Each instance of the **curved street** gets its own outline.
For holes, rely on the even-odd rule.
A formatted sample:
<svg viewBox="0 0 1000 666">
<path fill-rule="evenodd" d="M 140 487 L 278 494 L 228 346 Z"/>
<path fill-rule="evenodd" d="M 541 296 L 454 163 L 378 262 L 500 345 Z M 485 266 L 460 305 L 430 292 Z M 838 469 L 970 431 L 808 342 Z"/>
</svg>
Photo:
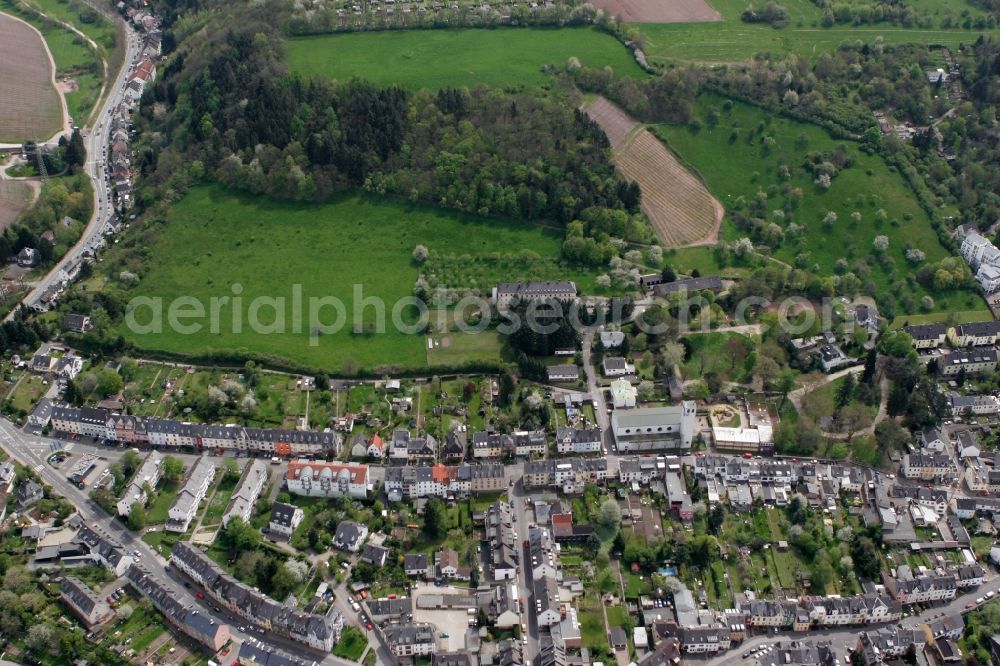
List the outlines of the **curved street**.
<svg viewBox="0 0 1000 666">
<path fill-rule="evenodd" d="M 21 300 L 22 304 L 32 307 L 39 303 L 42 295 L 51 287 L 63 281 L 66 269 L 76 265 L 88 253 L 93 253 L 102 242 L 102 235 L 109 227 L 110 222 L 115 214 L 105 163 L 110 137 L 110 121 L 116 108 L 124 101 L 124 93 L 131 67 L 137 63 L 144 44 L 138 33 L 126 24 L 126 53 L 121 67 L 112 81 L 106 84 L 107 93 L 91 125 L 87 128 L 82 128 L 87 155 L 84 171 L 91 181 L 94 195 L 91 217 L 79 240 L 50 270 L 46 275 L 37 281 Z M 5 320 L 10 320 L 17 312 L 16 306 L 7 315 Z"/>
</svg>

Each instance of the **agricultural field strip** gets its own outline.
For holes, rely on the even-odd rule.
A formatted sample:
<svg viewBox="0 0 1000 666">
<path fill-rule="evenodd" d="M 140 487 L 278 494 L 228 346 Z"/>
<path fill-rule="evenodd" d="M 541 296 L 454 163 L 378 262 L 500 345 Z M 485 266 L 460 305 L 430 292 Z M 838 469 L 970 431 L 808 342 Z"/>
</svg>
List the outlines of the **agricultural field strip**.
<svg viewBox="0 0 1000 666">
<path fill-rule="evenodd" d="M 724 211 L 722 206 L 711 194 L 702 182 L 685 168 L 660 140 L 623 111 L 603 97 L 598 97 L 584 107 L 588 115 L 603 128 L 615 153 L 614 160 L 617 168 L 626 178 L 638 182 L 642 191 L 642 207 L 656 231 L 666 245 L 674 247 L 715 242 Z"/>
<path fill-rule="evenodd" d="M 55 81 L 55 63 L 42 35 L 34 26 L 14 16 L 0 12 L 0 98 L 5 102 L 0 108 L 0 142 L 20 143 L 28 139 L 47 140 L 60 131 L 66 118 L 65 103 L 58 91 Z"/>
</svg>

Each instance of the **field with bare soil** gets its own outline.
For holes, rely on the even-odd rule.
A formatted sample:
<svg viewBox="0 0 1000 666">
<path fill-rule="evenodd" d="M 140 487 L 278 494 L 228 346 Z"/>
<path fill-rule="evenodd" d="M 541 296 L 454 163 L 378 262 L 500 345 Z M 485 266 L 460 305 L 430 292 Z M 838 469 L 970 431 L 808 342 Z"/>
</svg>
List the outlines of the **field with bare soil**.
<svg viewBox="0 0 1000 666">
<path fill-rule="evenodd" d="M 642 208 L 663 243 L 669 247 L 716 244 L 724 209 L 698 178 L 687 170 L 661 141 L 622 110 L 604 98 L 599 96 L 584 109 L 603 129 L 613 148 L 615 165 L 623 176 L 638 183 L 642 193 Z"/>
<path fill-rule="evenodd" d="M 22 181 L 0 180 L 0 231 L 11 225 L 25 208 L 30 205 L 34 197 L 34 189 L 30 184 Z"/>
<path fill-rule="evenodd" d="M 722 21 L 721 15 L 704 0 L 591 0 L 594 6 L 604 10 L 614 17 L 630 23 L 684 23 Z"/>
<path fill-rule="evenodd" d="M 62 111 L 59 95 L 53 83 L 53 65 L 41 35 L 32 26 L 6 14 L 0 13 L 0 143 L 17 143 L 32 139 L 47 140 L 61 129 Z"/>
</svg>

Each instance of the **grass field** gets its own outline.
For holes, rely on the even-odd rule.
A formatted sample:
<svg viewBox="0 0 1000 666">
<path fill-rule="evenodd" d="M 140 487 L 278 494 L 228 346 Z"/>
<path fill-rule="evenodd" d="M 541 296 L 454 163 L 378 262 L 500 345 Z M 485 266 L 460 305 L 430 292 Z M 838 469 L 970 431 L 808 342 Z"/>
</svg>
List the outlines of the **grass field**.
<svg viewBox="0 0 1000 666">
<path fill-rule="evenodd" d="M 755 53 L 769 53 L 777 57 L 792 53 L 814 60 L 823 53 L 835 50 L 842 42 L 860 40 L 871 43 L 880 35 L 886 43 L 907 43 L 938 44 L 951 47 L 973 43 L 983 31 L 959 29 L 923 28 L 909 28 L 887 24 L 855 26 L 838 25 L 830 28 L 821 27 L 822 10 L 809 0 L 787 0 L 779 3 L 789 11 L 789 25 L 782 29 L 775 29 L 765 24 L 750 24 L 740 21 L 740 15 L 749 3 L 745 0 L 712 0 L 711 5 L 723 15 L 724 22 L 661 24 L 640 24 L 646 56 L 657 61 L 673 59 L 698 62 L 732 62 L 749 60 Z M 935 26 L 940 26 L 940 19 L 948 12 L 957 21 L 962 21 L 962 11 L 976 17 L 984 12 L 963 0 L 915 0 L 906 4 L 933 18 Z M 996 36 L 1000 31 L 988 30 L 984 34 Z"/>
<path fill-rule="evenodd" d="M 434 208 L 348 195 L 324 204 L 298 204 L 232 194 L 220 188 L 195 188 L 175 206 L 152 253 L 163 259 L 153 262 L 133 294 L 164 299 L 164 313 L 171 299 L 183 296 L 196 298 L 211 313 L 211 297 L 233 296 L 232 285 L 241 285 L 239 326 L 233 326 L 233 303 L 222 303 L 218 309 L 220 324 L 215 334 L 206 326 L 189 335 L 171 329 L 164 318 L 163 333 L 143 335 L 124 329 L 125 336 L 140 348 L 199 354 L 223 350 L 240 350 L 287 359 L 333 371 L 340 371 L 347 362 L 364 369 L 389 364 L 418 368 L 428 367 L 426 339 L 422 333 L 406 334 L 393 325 L 393 307 L 404 321 L 413 321 L 411 309 L 397 304 L 410 295 L 419 270 L 410 257 L 416 244 L 424 244 L 432 252 L 452 252 L 466 254 L 468 263 L 499 248 L 557 257 L 562 241 L 558 230 L 521 223 L 464 216 Z M 255 297 L 285 298 L 286 318 L 283 332 L 257 333 L 249 325 Z M 318 309 L 318 321 L 330 325 L 340 319 L 340 331 L 314 337 L 315 328 L 309 321 L 310 297 L 333 297 L 344 304 L 342 317 L 330 306 Z M 366 328 L 377 324 L 376 307 L 356 299 L 355 294 L 366 300 L 377 296 L 384 304 L 385 333 L 371 332 Z M 260 323 L 275 324 L 274 308 L 265 305 L 259 312 Z M 514 280 L 529 276 L 497 271 L 491 281 Z M 301 287 L 301 315 L 293 312 L 294 284 Z M 484 358 L 496 359 L 496 344 L 485 345 Z M 141 323 L 150 322 L 148 308 L 136 318 Z M 585 279 L 589 276 L 567 271 L 566 277 Z"/>
<path fill-rule="evenodd" d="M 31 26 L 12 16 L 0 12 L 0 99 L 4 100 L 0 108 L 0 143 L 18 143 L 32 139 L 47 139 L 60 130 L 62 123 L 62 111 L 58 92 L 52 84 L 52 65 L 41 36 Z"/>
<path fill-rule="evenodd" d="M 686 346 L 690 348 L 690 353 L 682 368 L 685 378 L 692 379 L 703 377 L 708 373 L 715 372 L 725 379 L 738 382 L 745 378 L 746 372 L 743 361 L 749 354 L 752 348 L 751 341 L 745 336 L 735 333 L 706 333 L 686 337 L 684 341 Z"/>
<path fill-rule="evenodd" d="M 739 209 L 742 202 L 751 202 L 758 193 L 772 191 L 766 200 L 768 218 L 789 203 L 792 209 L 783 222 L 787 231 L 791 222 L 805 228 L 795 237 L 790 232 L 773 256 L 791 264 L 798 258 L 804 267 L 826 275 L 834 275 L 838 259 L 846 258 L 848 270 L 857 270 L 856 262 L 865 261 L 870 272 L 867 278 L 880 290 L 891 290 L 899 299 L 907 295 L 918 299 L 925 293 L 918 285 L 910 285 L 905 278 L 913 273 L 913 265 L 904 258 L 907 242 L 925 252 L 927 262 L 935 262 L 949 255 L 940 243 L 928 217 L 918 205 L 902 177 L 887 166 L 880 157 L 863 153 L 855 142 L 835 140 L 823 128 L 774 115 L 762 109 L 737 102 L 727 112 L 720 97 L 705 94 L 698 99 L 696 115 L 704 120 L 712 108 L 720 111 L 717 125 L 705 122 L 700 129 L 677 125 L 657 125 L 656 130 L 680 156 L 701 173 L 709 188 L 729 210 Z M 828 155 L 841 146 L 853 164 L 838 173 L 826 191 L 813 183 L 813 176 L 802 166 L 809 151 L 818 151 Z M 970 292 L 953 292 L 949 294 L 932 294 L 938 310 L 952 309 L 971 310 L 981 307 L 981 298 Z M 890 264 L 869 260 L 876 235 L 888 236 Z M 727 216 L 721 235 L 729 240 L 744 235 Z M 785 188 L 801 190 L 800 200 L 791 202 L 781 193 Z M 837 220 L 830 226 L 823 221 L 828 211 L 836 213 Z M 880 209 L 887 212 L 886 221 L 879 222 L 876 216 Z M 787 166 L 788 176 L 783 180 L 778 171 Z M 854 212 L 862 215 L 859 223 L 851 219 Z"/>
<path fill-rule="evenodd" d="M 14 223 L 23 211 L 29 206 L 33 199 L 33 188 L 25 182 L 6 180 L 0 180 L 0 231 Z"/>
<path fill-rule="evenodd" d="M 983 303 L 983 309 L 976 310 L 940 312 L 927 314 L 904 315 L 898 316 L 891 322 L 890 328 L 898 329 L 908 325 L 914 325 L 936 323 L 957 324 L 989 321 L 993 320 L 992 314 Z"/>
<path fill-rule="evenodd" d="M 592 28 L 569 28 L 555 29 L 501 28 L 497 29 L 467 29 L 392 31 L 314 36 L 291 39 L 288 43 L 288 60 L 292 70 L 307 75 L 324 75 L 340 80 L 361 77 L 380 85 L 398 84 L 410 89 L 484 85 L 492 87 L 522 86 L 531 87 L 543 85 L 550 79 L 541 69 L 546 65 L 565 66 L 570 57 L 577 57 L 584 65 L 602 68 L 609 65 L 618 75 L 645 76 L 627 49 L 611 36 Z"/>
</svg>

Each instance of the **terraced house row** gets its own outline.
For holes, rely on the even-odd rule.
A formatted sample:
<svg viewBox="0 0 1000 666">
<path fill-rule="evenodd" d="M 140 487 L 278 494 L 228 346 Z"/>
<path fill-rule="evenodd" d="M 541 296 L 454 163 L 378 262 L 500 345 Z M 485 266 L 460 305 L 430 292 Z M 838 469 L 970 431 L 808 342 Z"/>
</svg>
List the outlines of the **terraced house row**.
<svg viewBox="0 0 1000 666">
<path fill-rule="evenodd" d="M 187 447 L 199 449 L 222 449 L 254 452 L 280 456 L 339 454 L 342 438 L 338 433 L 250 428 L 237 425 L 213 425 L 186 423 L 168 419 L 147 419 L 142 417 L 115 413 L 99 408 L 57 406 L 52 409 L 52 429 L 57 433 L 88 437 L 130 444 L 147 444 L 171 448 Z"/>
<path fill-rule="evenodd" d="M 324 615 L 303 612 L 275 601 L 266 595 L 239 581 L 220 567 L 205 554 L 187 542 L 179 542 L 172 548 L 171 563 L 204 588 L 206 594 L 231 612 L 264 630 L 304 644 L 318 650 L 329 651 L 339 640 L 345 622 L 335 605 Z"/>
</svg>

